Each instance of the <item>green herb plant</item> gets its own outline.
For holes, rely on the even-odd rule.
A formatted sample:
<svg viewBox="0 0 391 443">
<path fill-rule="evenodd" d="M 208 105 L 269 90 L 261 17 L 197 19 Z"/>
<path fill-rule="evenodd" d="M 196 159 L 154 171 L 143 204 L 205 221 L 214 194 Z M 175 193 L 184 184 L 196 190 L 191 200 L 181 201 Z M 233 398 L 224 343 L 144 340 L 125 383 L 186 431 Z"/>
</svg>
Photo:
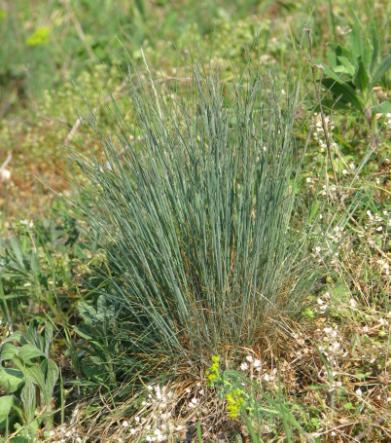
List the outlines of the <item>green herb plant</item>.
<svg viewBox="0 0 391 443">
<path fill-rule="evenodd" d="M 24 334 L 17 332 L 11 334 L 4 340 L 0 347 L 0 433 L 16 442 L 30 442 L 34 440 L 40 427 L 44 425 L 46 430 L 50 430 L 52 426 L 53 416 L 55 410 L 53 395 L 59 376 L 59 369 L 56 363 L 50 357 L 50 347 L 53 340 L 53 329 L 50 323 L 44 322 L 32 321 Z"/>
<path fill-rule="evenodd" d="M 391 113 L 391 102 L 385 98 L 378 99 L 375 92 L 374 88 L 379 88 L 386 82 L 386 78 L 391 66 L 391 53 L 382 54 L 382 50 L 376 28 L 374 23 L 367 28 L 354 16 L 354 22 L 344 44 L 334 42 L 330 44 L 327 53 L 327 63 L 318 63 L 324 74 L 322 81 L 323 85 L 329 90 L 335 100 L 334 107 L 345 107 L 349 105 L 355 110 L 365 115 L 368 121 L 372 122 L 377 114 Z"/>
</svg>

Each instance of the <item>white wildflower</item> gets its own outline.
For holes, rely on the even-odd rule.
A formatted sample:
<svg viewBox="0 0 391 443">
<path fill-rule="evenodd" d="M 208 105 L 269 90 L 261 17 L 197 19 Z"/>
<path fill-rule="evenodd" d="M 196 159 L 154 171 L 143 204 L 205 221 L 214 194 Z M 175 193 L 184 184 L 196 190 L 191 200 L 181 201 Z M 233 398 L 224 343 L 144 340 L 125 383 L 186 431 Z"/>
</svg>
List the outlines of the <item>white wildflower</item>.
<svg viewBox="0 0 391 443">
<path fill-rule="evenodd" d="M 28 220 L 24 219 L 22 220 L 20 220 L 20 224 L 26 226 L 30 228 L 32 228 L 34 225 L 32 220 Z"/>
<path fill-rule="evenodd" d="M 248 364 L 246 362 L 242 362 L 240 366 L 240 370 L 245 371 L 249 368 Z"/>
<path fill-rule="evenodd" d="M 193 397 L 190 402 L 188 406 L 191 408 L 195 408 L 198 405 L 199 401 L 196 397 Z"/>
<path fill-rule="evenodd" d="M 5 169 L 0 169 L 0 181 L 1 181 L 5 182 L 10 180 L 11 176 L 11 171 L 7 169 L 3 168 Z"/>
<path fill-rule="evenodd" d="M 253 365 L 255 369 L 259 369 L 261 366 L 261 361 L 259 359 L 255 359 Z"/>
</svg>

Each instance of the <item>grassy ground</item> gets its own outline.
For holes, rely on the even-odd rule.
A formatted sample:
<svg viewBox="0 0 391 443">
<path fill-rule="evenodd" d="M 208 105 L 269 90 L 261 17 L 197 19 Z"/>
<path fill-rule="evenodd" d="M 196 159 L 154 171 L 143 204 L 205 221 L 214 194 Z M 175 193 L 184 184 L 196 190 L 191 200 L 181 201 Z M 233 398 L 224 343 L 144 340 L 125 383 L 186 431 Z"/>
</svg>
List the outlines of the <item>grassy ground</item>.
<svg viewBox="0 0 391 443">
<path fill-rule="evenodd" d="M 386 442 L 391 440 L 390 189 L 391 77 L 390 2 L 378 1 L 0 1 L 0 438 L 2 441 Z M 238 191 L 238 213 L 232 211 L 232 230 L 242 218 L 249 230 L 231 251 L 236 271 L 224 276 L 237 292 L 222 285 L 216 248 L 226 233 L 219 223 L 210 225 L 206 190 L 226 192 L 217 187 L 225 176 L 213 176 L 213 160 L 203 163 L 207 180 L 200 175 L 182 198 L 156 178 L 168 164 L 186 176 L 187 157 L 153 156 L 154 135 L 163 147 L 181 146 L 183 134 L 194 150 L 194 169 L 202 157 L 198 139 L 218 145 L 224 131 L 216 134 L 212 126 L 197 120 L 202 112 L 224 124 L 225 113 L 218 110 L 220 98 L 227 112 L 228 140 L 245 141 L 248 155 L 256 165 L 258 157 L 249 149 L 258 146 L 250 131 L 268 122 L 278 128 L 285 120 L 269 111 L 262 121 L 248 117 L 244 89 L 249 71 L 258 78 L 267 92 L 272 78 L 282 115 L 289 121 L 289 107 L 285 104 L 294 89 L 297 98 L 288 138 L 294 152 L 283 194 L 288 200 L 295 194 L 288 232 L 282 231 L 278 210 L 255 213 L 279 226 L 274 232 L 290 243 L 287 249 L 269 233 L 262 230 L 262 245 L 269 253 L 262 268 L 262 291 L 279 309 L 235 304 L 249 290 L 241 275 L 254 276 L 255 254 L 241 252 L 239 246 L 248 241 L 249 251 L 256 240 L 252 199 L 247 214 Z M 194 92 L 194 72 L 200 71 L 203 79 L 212 73 L 223 91 L 211 101 Z M 253 180 L 251 165 L 240 165 L 222 154 L 223 170 L 237 175 L 242 187 Z M 181 201 L 173 217 L 162 215 L 162 220 L 154 217 L 161 207 L 144 203 L 172 195 L 172 201 Z M 187 287 L 172 305 L 173 274 L 182 263 Z M 161 323 L 149 297 L 155 284 L 162 295 L 165 315 Z M 250 318 L 244 339 L 235 314 L 238 305 Z M 128 294 L 143 294 L 149 301 L 128 312 Z M 265 176 L 263 187 L 276 201 L 273 172 Z M 185 317 L 186 303 L 202 303 L 198 317 Z M 77 160 L 97 158 L 99 168 L 80 168 Z M 291 292 L 295 282 L 307 272 L 316 278 Z M 144 113 L 140 109 L 157 95 L 165 105 L 162 113 L 155 101 Z M 146 262 L 159 276 L 133 272 Z M 140 182 L 142 174 L 134 161 L 155 172 Z M 270 145 L 279 140 L 278 130 L 265 137 Z M 195 224 L 176 224 L 185 212 Z M 156 321 L 156 334 L 139 326 Z M 172 314 L 171 332 L 165 338 L 166 320 Z M 137 147 L 134 157 L 126 155 L 128 145 Z M 140 197 L 139 207 L 122 203 Z M 224 294 L 223 303 L 213 302 L 215 293 Z M 114 165 L 112 176 L 98 169 Z M 183 175 L 169 176 L 179 187 Z M 250 179 L 240 182 L 242 167 Z M 273 155 L 268 165 L 279 170 Z M 185 300 L 183 311 L 177 309 L 178 300 Z M 149 91 L 137 96 L 136 86 Z M 167 343 L 178 338 L 179 348 Z M 123 147 L 118 161 L 116 145 Z M 208 316 L 212 311 L 216 329 Z M 167 262 L 158 261 L 167 252 Z M 179 239 L 178 254 L 173 244 Z"/>
</svg>

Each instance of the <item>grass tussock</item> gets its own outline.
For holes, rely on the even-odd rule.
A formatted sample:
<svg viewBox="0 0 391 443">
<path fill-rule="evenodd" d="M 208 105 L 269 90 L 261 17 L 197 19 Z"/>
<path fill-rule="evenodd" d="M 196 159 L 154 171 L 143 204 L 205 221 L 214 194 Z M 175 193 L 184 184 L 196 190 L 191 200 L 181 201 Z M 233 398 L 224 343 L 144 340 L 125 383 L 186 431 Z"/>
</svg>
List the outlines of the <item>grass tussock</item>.
<svg viewBox="0 0 391 443">
<path fill-rule="evenodd" d="M 306 258 L 302 235 L 293 229 L 292 214 L 295 199 L 294 186 L 298 161 L 294 154 L 292 130 L 295 98 L 282 99 L 276 95 L 276 89 L 254 77 L 226 93 L 216 78 L 196 78 L 190 105 L 173 96 L 166 98 L 152 87 L 155 94 L 134 87 L 133 101 L 138 139 L 130 142 L 133 135 L 130 128 L 118 126 L 117 142 L 108 138 L 105 143 L 106 169 L 97 164 L 89 172 L 94 188 L 93 199 L 96 203 L 90 217 L 103 239 L 110 270 L 109 289 L 105 295 L 126 320 L 122 333 L 129 344 L 129 354 L 138 359 L 162 358 L 170 364 L 179 359 L 192 358 L 228 347 L 255 345 L 259 340 L 259 333 L 270 320 L 278 320 L 279 313 L 296 312 L 311 283 L 313 268 Z"/>
</svg>

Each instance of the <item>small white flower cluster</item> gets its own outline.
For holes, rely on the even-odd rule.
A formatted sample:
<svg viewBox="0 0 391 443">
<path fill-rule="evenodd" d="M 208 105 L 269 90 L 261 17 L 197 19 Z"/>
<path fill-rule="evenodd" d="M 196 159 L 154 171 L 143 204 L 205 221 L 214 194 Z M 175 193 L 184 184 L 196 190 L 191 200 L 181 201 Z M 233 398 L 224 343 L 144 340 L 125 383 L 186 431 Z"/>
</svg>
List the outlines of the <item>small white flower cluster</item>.
<svg viewBox="0 0 391 443">
<path fill-rule="evenodd" d="M 149 431 L 148 435 L 144 438 L 148 442 L 161 442 L 166 441 L 168 436 L 172 430 L 172 424 L 170 420 L 172 417 L 171 410 L 169 410 L 169 405 L 174 397 L 174 393 L 165 386 L 161 387 L 158 385 L 153 386 L 148 384 L 147 388 L 148 392 L 148 399 L 142 404 L 149 408 L 152 412 L 150 416 L 157 425 L 153 430 L 150 425 L 145 426 L 144 429 Z M 136 421 L 143 427 L 146 420 L 136 417 Z M 131 429 L 131 433 L 136 434 L 137 428 Z"/>
<path fill-rule="evenodd" d="M 346 35 L 350 33 L 351 32 L 351 28 L 347 26 L 343 26 L 337 25 L 336 27 L 336 31 L 337 35 L 341 36 L 341 37 Z"/>
<path fill-rule="evenodd" d="M 71 419 L 69 423 L 65 423 L 57 427 L 49 432 L 50 441 L 53 443 L 70 443 L 68 442 L 77 443 L 83 443 L 87 442 L 87 438 L 85 437 L 82 438 L 77 431 L 77 424 L 79 413 L 79 408 L 80 407 L 76 406 L 72 413 Z"/>
<path fill-rule="evenodd" d="M 202 389 L 202 385 L 199 381 L 195 386 L 195 390 L 192 390 L 190 387 L 186 388 L 185 392 L 191 397 L 188 403 L 187 404 L 187 409 L 194 409 L 201 404 L 201 399 L 205 394 L 204 390 Z"/>
<path fill-rule="evenodd" d="M 312 250 L 312 256 L 316 261 L 318 263 L 323 263 L 325 259 L 329 256 L 329 253 L 325 247 L 317 246 L 315 246 Z"/>
<path fill-rule="evenodd" d="M 6 182 L 10 180 L 11 178 L 11 171 L 8 169 L 5 168 L 0 170 L 0 181 L 2 182 Z"/>
<path fill-rule="evenodd" d="M 329 116 L 324 116 L 324 121 L 325 129 L 323 126 L 322 115 L 319 113 L 314 113 L 314 131 L 313 135 L 314 139 L 320 147 L 322 152 L 326 151 L 327 145 L 324 130 L 326 130 L 328 135 L 329 139 L 331 139 L 331 131 L 335 128 Z M 331 148 L 335 147 L 337 146 L 335 142 L 331 142 Z"/>
<path fill-rule="evenodd" d="M 386 128 L 391 129 L 391 113 L 387 113 L 385 114 L 381 113 L 377 113 L 376 115 L 376 119 L 385 119 Z M 382 93 L 383 91 L 381 90 L 380 92 Z"/>
<path fill-rule="evenodd" d="M 86 438 L 82 438 L 70 425 L 64 424 L 50 431 L 49 434 L 50 441 L 53 443 L 65 443 L 69 442 L 80 443 L 84 443 L 88 440 Z"/>
<path fill-rule="evenodd" d="M 380 258 L 382 259 L 378 259 L 376 262 L 379 266 L 381 270 L 381 273 L 384 274 L 385 277 L 388 278 L 391 276 L 390 269 L 390 265 L 389 260 L 388 260 L 384 258 Z"/>
<path fill-rule="evenodd" d="M 32 220 L 22 219 L 24 220 L 20 220 L 20 224 L 29 228 L 33 228 L 34 224 Z"/>
<path fill-rule="evenodd" d="M 371 230 L 373 230 L 378 233 L 381 233 L 387 229 L 387 227 L 391 227 L 391 217 L 387 210 L 383 210 L 382 216 L 378 214 L 374 215 L 372 213 L 369 209 L 367 213 L 368 220 L 365 225 L 365 227 L 366 231 Z"/>
<path fill-rule="evenodd" d="M 262 373 L 261 380 L 267 383 L 273 383 L 276 381 L 277 375 L 277 368 L 273 368 L 272 370 L 263 374 Z"/>
<path fill-rule="evenodd" d="M 342 174 L 345 175 L 345 176 L 355 172 L 356 168 L 355 164 L 352 162 L 348 165 L 342 170 Z"/>
<path fill-rule="evenodd" d="M 321 196 L 327 196 L 334 200 L 336 200 L 338 196 L 337 193 L 337 187 L 335 184 L 331 184 L 327 185 L 325 183 L 319 193 L 320 193 Z"/>
<path fill-rule="evenodd" d="M 343 238 L 344 234 L 344 230 L 342 226 L 336 225 L 332 230 L 332 231 L 327 233 L 327 238 L 332 242 L 337 244 L 341 244 L 340 243 Z"/>
<path fill-rule="evenodd" d="M 293 338 L 295 339 L 296 343 L 297 344 L 302 347 L 306 346 L 304 345 L 306 344 L 304 335 L 300 332 L 294 332 L 292 335 Z"/>
<path fill-rule="evenodd" d="M 173 398 L 174 397 L 174 393 L 173 392 L 168 390 L 166 386 L 160 387 L 160 385 L 152 386 L 154 385 L 149 385 L 148 384 L 147 388 L 148 392 L 149 390 L 148 399 L 151 404 L 156 404 L 161 408 L 165 408 L 167 402 Z M 144 403 L 148 404 L 148 402 Z"/>
<path fill-rule="evenodd" d="M 321 113 L 314 113 L 314 128 L 313 137 L 315 141 L 320 147 L 320 152 L 325 152 L 328 147 L 327 142 L 329 143 L 329 148 L 334 151 L 338 151 L 338 144 L 333 140 L 332 133 L 335 127 L 331 120 L 330 116 L 324 116 L 323 119 Z M 345 162 L 343 158 L 341 157 L 344 167 L 342 170 L 342 175 L 346 176 L 355 172 L 356 168 L 355 164 L 353 162 L 349 163 Z M 324 189 L 321 195 L 326 195 Z M 330 188 L 326 190 L 330 192 Z"/>
<path fill-rule="evenodd" d="M 389 326 L 389 322 L 385 319 L 381 317 L 378 320 L 378 322 L 379 326 L 384 327 Z"/>
<path fill-rule="evenodd" d="M 293 360 L 292 359 L 292 364 L 302 359 L 310 353 L 310 349 L 307 345 L 305 337 L 303 333 L 299 332 L 295 332 L 291 334 L 293 335 L 292 336 L 295 340 L 297 347 L 295 350 L 295 356 Z"/>
<path fill-rule="evenodd" d="M 251 355 L 247 355 L 244 361 L 241 363 L 240 368 L 241 371 L 249 371 L 254 372 L 252 371 L 260 372 L 262 367 L 262 364 L 260 359 L 255 358 Z"/>
<path fill-rule="evenodd" d="M 346 356 L 346 355 L 338 338 L 339 336 L 339 332 L 337 327 L 330 327 L 328 326 L 323 328 L 323 341 L 322 339 L 323 344 L 318 348 L 324 355 L 328 360 L 331 365 L 335 366 L 339 357 L 342 356 Z"/>
<path fill-rule="evenodd" d="M 145 417 L 136 416 L 134 419 L 135 422 L 133 428 L 127 420 L 122 422 L 122 426 L 129 429 L 129 434 L 133 436 L 143 434 L 146 442 L 166 442 L 176 433 L 184 432 L 185 427 L 177 423 L 177 420 L 174 415 L 177 399 L 175 393 L 166 386 L 154 385 L 148 385 L 147 388 L 148 393 L 147 398 L 142 404 L 145 412 Z M 196 389 L 186 388 L 185 392 L 190 400 L 185 404 L 184 408 L 188 410 L 196 409 L 201 403 L 201 399 L 204 394 L 201 383 L 197 383 Z"/>
<path fill-rule="evenodd" d="M 310 176 L 306 178 L 306 183 L 310 185 L 314 183 L 314 178 Z"/>
<path fill-rule="evenodd" d="M 325 292 L 322 296 L 318 297 L 317 302 L 318 306 L 318 310 L 320 314 L 324 314 L 327 311 L 330 300 L 330 294 L 329 292 Z"/>
<path fill-rule="evenodd" d="M 149 443 L 150 442 L 163 442 L 167 441 L 167 434 L 163 431 L 158 428 L 156 428 L 152 434 L 146 436 L 145 441 Z"/>
<path fill-rule="evenodd" d="M 255 358 L 251 355 L 247 355 L 244 360 L 240 365 L 240 370 L 249 374 L 250 378 L 259 380 L 257 381 L 268 383 L 273 385 L 277 378 L 277 367 L 270 370 L 264 369 L 263 371 L 263 365 L 261 359 Z"/>
</svg>

